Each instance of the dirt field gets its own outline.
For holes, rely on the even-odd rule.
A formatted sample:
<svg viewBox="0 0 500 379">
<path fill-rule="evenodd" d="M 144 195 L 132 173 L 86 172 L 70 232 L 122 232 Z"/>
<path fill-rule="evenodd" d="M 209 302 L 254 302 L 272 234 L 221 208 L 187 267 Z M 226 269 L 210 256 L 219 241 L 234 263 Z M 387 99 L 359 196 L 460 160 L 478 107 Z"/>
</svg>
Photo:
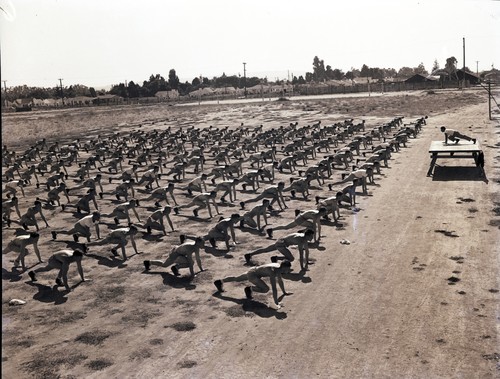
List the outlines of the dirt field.
<svg viewBox="0 0 500 379">
<path fill-rule="evenodd" d="M 247 271 L 243 255 L 254 248 L 266 246 L 291 231 L 276 231 L 273 241 L 263 234 L 236 229 L 237 244 L 227 253 L 208 244 L 202 253 L 203 271 L 190 280 L 186 269 L 178 279 L 167 269 L 156 267 L 145 273 L 143 259 L 164 259 L 182 233 L 204 234 L 219 217 L 210 220 L 204 210 L 194 219 L 189 209 L 171 217 L 176 230 L 163 237 L 158 231 L 136 238 L 141 255 L 133 255 L 129 245 L 127 262 L 112 256 L 108 247 L 93 246 L 83 262 L 85 274 L 92 281 L 80 282 L 74 266 L 70 268 L 69 283 L 75 287 L 69 294 L 53 284 L 57 272 L 39 273 L 37 283 L 31 283 L 27 274 L 14 267 L 15 252 L 2 255 L 2 378 L 462 378 L 497 378 L 500 374 L 500 268 L 500 122 L 488 120 L 487 96 L 480 90 L 406 93 L 353 98 L 346 97 L 239 104 L 97 108 L 2 115 L 2 143 L 17 151 L 23 151 L 40 138 L 63 143 L 80 137 L 83 142 L 112 131 L 124 134 L 141 126 L 145 130 L 184 127 L 264 126 L 264 130 L 298 121 L 300 127 L 321 120 L 322 126 L 350 118 L 366 120 L 367 128 L 375 127 L 403 115 L 406 123 L 428 114 L 427 123 L 420 134 L 395 154 L 368 188 L 368 195 L 357 193 L 358 209 L 341 208 L 342 228 L 325 221 L 320 245 L 311 247 L 311 266 L 303 276 L 297 260 L 293 262 L 294 271 L 286 276 L 285 288 L 293 294 L 282 299 L 284 307 L 276 310 L 270 294 L 255 294 L 253 301 L 244 299 L 243 284 L 226 283 L 224 294 L 216 293 L 213 280 Z M 480 178 L 472 160 L 440 160 L 432 178 L 426 176 L 430 161 L 428 149 L 432 140 L 442 140 L 441 124 L 476 137 L 484 150 L 486 178 Z M 53 242 L 50 231 L 68 228 L 77 220 L 77 212 L 49 206 L 43 210 L 51 227 L 41 225 L 39 249 L 45 261 L 55 250 L 74 245 L 71 236 L 61 236 Z M 288 209 L 269 218 L 270 226 L 282 225 L 294 219 L 294 209 L 306 210 L 315 208 L 314 196 L 332 196 L 326 185 L 315 186 L 308 201 L 287 197 Z M 37 197 L 47 197 L 42 176 L 39 190 L 32 184 L 20 200 L 21 214 Z M 110 211 L 117 203 L 110 191 L 117 186 L 104 180 L 104 198 L 97 201 L 102 212 Z M 4 223 L 2 231 L 2 246 L 24 230 L 14 221 L 9 229 Z M 224 217 L 239 211 L 239 205 L 218 204 Z M 154 207 L 152 203 L 141 203 L 139 215 L 144 219 Z M 116 226 L 107 218 L 101 226 L 101 237 Z M 249 191 L 237 191 L 238 202 L 256 196 Z M 183 205 L 191 199 L 176 189 L 176 200 Z M 255 257 L 255 263 L 267 263 L 272 253 Z M 10 299 L 25 299 L 26 305 L 9 306 Z M 339 179 L 343 170 L 337 168 L 327 184 Z M 26 262 L 31 267 L 37 262 L 32 251 Z M 289 174 L 278 173 L 276 180 L 289 181 Z M 213 167 L 215 161 L 208 159 L 205 171 Z M 188 169 L 185 182 L 196 174 Z M 143 189 L 138 190 L 138 199 L 147 195 Z M 67 179 L 68 187 L 75 186 L 73 178 Z M 76 193 L 70 193 L 71 202 L 77 201 Z M 165 185 L 170 178 L 162 177 L 160 184 Z M 69 166 L 70 176 L 78 168 Z"/>
</svg>

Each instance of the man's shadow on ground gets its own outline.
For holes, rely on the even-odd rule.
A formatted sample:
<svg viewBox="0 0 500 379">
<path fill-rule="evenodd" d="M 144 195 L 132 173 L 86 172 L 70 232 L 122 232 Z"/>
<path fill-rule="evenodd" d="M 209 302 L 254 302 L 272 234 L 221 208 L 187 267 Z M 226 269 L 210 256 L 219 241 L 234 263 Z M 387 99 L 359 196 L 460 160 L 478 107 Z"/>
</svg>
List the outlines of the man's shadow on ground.
<svg viewBox="0 0 500 379">
<path fill-rule="evenodd" d="M 171 287 L 179 289 L 192 290 L 196 289 L 196 285 L 192 283 L 193 278 L 189 276 L 176 276 L 167 272 L 159 272 L 145 271 L 144 269 L 143 274 L 152 275 L 161 275 L 163 280 L 163 284 Z"/>
<path fill-rule="evenodd" d="M 98 265 L 102 265 L 111 268 L 123 268 L 127 267 L 126 261 L 125 261 L 121 258 L 117 258 L 113 256 L 112 257 L 108 257 L 101 255 L 90 253 L 88 252 L 84 254 L 86 257 L 90 257 L 96 259 L 98 263 Z M 137 254 L 133 253 L 135 254 L 129 255 L 127 257 L 127 261 L 132 257 Z M 121 250 L 119 253 L 121 257 Z"/>
<path fill-rule="evenodd" d="M 244 226 L 240 226 L 239 229 L 243 232 L 251 233 L 251 234 L 260 236 L 264 236 L 265 234 L 264 229 L 261 230 L 263 231 L 260 231 L 257 229 L 249 227 Z"/>
<path fill-rule="evenodd" d="M 21 280 L 22 278 L 22 271 L 20 271 L 16 268 L 15 267 L 10 270 L 9 272 L 7 269 L 3 268 L 2 269 L 2 280 L 8 280 L 11 282 L 17 282 Z"/>
<path fill-rule="evenodd" d="M 20 267 L 12 267 L 11 271 L 6 270 L 8 269 L 2 268 L 2 279 L 4 280 L 8 280 L 11 282 L 17 282 L 21 280 L 22 278 L 22 274 L 26 273 L 36 266 L 41 265 L 38 262 L 30 266 L 26 266 L 26 269 L 24 270 Z"/>
<path fill-rule="evenodd" d="M 27 282 L 27 284 L 37 287 L 38 291 L 33 297 L 33 299 L 44 303 L 54 303 L 54 305 L 59 305 L 64 303 L 69 299 L 65 296 L 69 293 L 65 290 L 60 291 L 59 286 L 55 285 L 51 287 L 51 286 L 44 285 L 37 282 Z M 73 289 L 80 285 L 81 282 L 76 284 L 71 287 Z"/>
<path fill-rule="evenodd" d="M 206 253 L 212 255 L 216 257 L 222 257 L 227 259 L 231 259 L 235 257 L 230 253 L 230 250 L 220 249 L 216 247 L 209 246 L 205 246 L 204 248 Z M 225 242 L 220 242 L 223 243 Z"/>
<path fill-rule="evenodd" d="M 287 313 L 276 310 L 259 301 L 252 299 L 240 299 L 231 297 L 224 294 L 220 292 L 216 292 L 212 295 L 215 297 L 225 301 L 230 301 L 242 306 L 242 309 L 246 312 L 251 312 L 255 314 L 260 317 L 265 318 L 275 317 L 277 319 L 282 320 L 287 318 Z M 279 301 L 283 299 L 284 295 L 279 298 Z"/>
</svg>

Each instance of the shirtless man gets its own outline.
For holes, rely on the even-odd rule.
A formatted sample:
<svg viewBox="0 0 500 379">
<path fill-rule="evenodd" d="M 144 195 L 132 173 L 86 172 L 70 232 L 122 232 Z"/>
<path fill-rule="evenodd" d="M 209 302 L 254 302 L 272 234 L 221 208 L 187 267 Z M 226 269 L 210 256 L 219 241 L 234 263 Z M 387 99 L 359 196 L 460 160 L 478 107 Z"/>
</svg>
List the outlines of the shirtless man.
<svg viewBox="0 0 500 379">
<path fill-rule="evenodd" d="M 28 208 L 25 214 L 22 215 L 19 222 L 25 230 L 28 230 L 28 226 L 35 226 L 37 231 L 39 231 L 39 227 L 35 216 L 39 213 L 47 228 L 49 225 L 43 213 L 42 208 L 42 204 L 39 200 L 35 200 L 34 205 Z"/>
<path fill-rule="evenodd" d="M 296 217 L 291 223 L 267 229 L 267 233 L 270 238 L 274 237 L 273 236 L 273 232 L 279 230 L 285 230 L 297 227 L 301 227 L 307 229 L 314 230 L 314 241 L 319 242 L 321 235 L 321 218 L 327 215 L 327 209 L 324 207 L 322 207 L 317 210 L 310 210 L 302 212 L 298 210 L 296 212 Z"/>
<path fill-rule="evenodd" d="M 64 178 L 66 177 L 65 173 L 61 171 L 57 174 L 49 177 L 46 182 L 47 190 L 49 190 L 52 188 L 50 187 L 55 187 L 59 185 L 61 183 L 59 182 L 64 182 Z"/>
<path fill-rule="evenodd" d="M 25 194 L 24 189 L 27 183 L 23 180 L 12 180 L 6 183 L 3 191 L 7 193 L 7 197 L 10 198 L 10 196 L 16 196 L 18 187 L 20 189 L 24 198 Z"/>
<path fill-rule="evenodd" d="M 119 219 L 126 219 L 130 225 L 131 221 L 129 211 L 132 210 L 138 221 L 141 222 L 140 218 L 136 209 L 138 202 L 136 199 L 131 199 L 130 201 L 120 204 L 114 208 L 112 212 L 108 214 L 101 214 L 102 217 L 113 217 L 116 225 L 120 223 Z"/>
<path fill-rule="evenodd" d="M 85 180 L 81 185 L 74 187 L 71 188 L 71 192 L 82 188 L 88 188 L 94 190 L 97 194 L 97 186 L 100 189 L 99 196 L 102 200 L 103 196 L 103 188 L 101 182 L 102 178 L 102 174 L 97 174 L 95 177 Z"/>
<path fill-rule="evenodd" d="M 56 239 L 58 234 L 72 235 L 75 242 L 78 242 L 79 237 L 81 236 L 86 238 L 89 243 L 92 232 L 92 225 L 95 229 L 97 239 L 100 239 L 99 222 L 101 217 L 100 213 L 97 211 L 89 215 L 85 216 L 78 221 L 74 224 L 73 228 L 68 230 L 56 231 L 51 231 L 52 239 Z"/>
<path fill-rule="evenodd" d="M 257 228 L 260 232 L 263 228 L 261 226 L 260 219 L 262 215 L 265 223 L 265 227 L 268 223 L 267 218 L 267 214 L 269 210 L 270 200 L 268 199 L 263 199 L 262 204 L 254 207 L 250 210 L 243 214 L 240 223 L 240 227 L 243 227 L 245 224 L 252 228 Z M 257 217 L 257 221 L 254 220 L 255 217 Z"/>
<path fill-rule="evenodd" d="M 352 181 L 354 185 L 361 184 L 363 192 L 365 195 L 367 192 L 367 178 L 369 178 L 371 172 L 371 177 L 373 177 L 373 170 L 365 169 L 357 169 L 342 178 L 342 180 L 334 183 L 332 183 L 332 186 L 345 183 L 351 181 Z"/>
<path fill-rule="evenodd" d="M 253 199 L 248 200 L 239 204 L 243 210 L 246 203 L 256 202 L 265 199 L 271 199 L 270 207 L 276 202 L 277 202 L 281 210 L 288 208 L 285 203 L 285 201 L 282 192 L 285 186 L 285 182 L 280 182 L 276 185 L 270 186 L 265 189 L 260 195 Z"/>
<path fill-rule="evenodd" d="M 121 197 L 125 198 L 125 201 L 128 201 L 129 193 L 129 189 L 132 197 L 133 199 L 135 196 L 135 189 L 134 191 L 135 179 L 131 179 L 127 181 L 124 181 L 115 188 L 114 193 L 117 200 L 121 201 Z"/>
<path fill-rule="evenodd" d="M 18 236 L 9 242 L 2 252 L 2 255 L 12 251 L 19 253 L 18 257 L 14 260 L 14 267 L 18 267 L 20 262 L 23 271 L 27 270 L 26 269 L 25 262 L 25 258 L 28 253 L 27 246 L 32 245 L 35 253 L 39 261 L 39 264 L 43 262 L 41 258 L 40 252 L 38 248 L 39 234 L 35 232 Z"/>
<path fill-rule="evenodd" d="M 309 174 L 304 178 L 290 178 L 290 182 L 291 182 L 290 186 L 287 187 L 283 189 L 283 193 L 284 192 L 290 191 L 291 193 L 292 198 L 296 198 L 295 197 L 296 192 L 300 192 L 303 196 L 304 200 L 305 199 L 309 196 L 309 192 L 310 184 L 312 180 L 312 176 Z"/>
<path fill-rule="evenodd" d="M 67 249 L 56 251 L 49 259 L 47 265 L 28 272 L 28 274 L 33 282 L 37 282 L 36 273 L 49 271 L 53 269 L 58 269 L 59 271 L 56 280 L 56 284 L 60 286 L 64 285 L 66 290 L 69 292 L 73 289 L 69 288 L 67 276 L 70 264 L 72 263 L 76 263 L 78 272 L 83 283 L 85 280 L 81 262 L 83 257 L 83 252 L 77 249 L 73 250 Z"/>
<path fill-rule="evenodd" d="M 174 183 L 167 183 L 169 184 L 165 187 L 159 187 L 154 190 L 150 193 L 150 196 L 142 200 L 142 201 L 146 201 L 155 200 L 155 206 L 160 207 L 160 201 L 164 200 L 169 206 L 171 204 L 170 203 L 167 196 L 169 193 L 175 205 L 178 205 L 175 198 L 173 191 L 174 191 L 175 185 Z"/>
<path fill-rule="evenodd" d="M 139 181 L 138 177 L 137 170 L 139 166 L 137 164 L 133 164 L 132 167 L 122 172 L 120 176 L 117 178 L 110 176 L 109 176 L 108 180 L 111 184 L 113 179 L 118 179 L 124 181 L 129 181 L 134 178 L 135 183 Z M 100 168 L 97 169 L 100 171 Z"/>
<path fill-rule="evenodd" d="M 282 263 L 271 263 L 253 267 L 241 275 L 237 276 L 230 276 L 215 281 L 214 284 L 219 292 L 224 292 L 223 283 L 232 282 L 239 282 L 248 281 L 254 285 L 252 286 L 245 287 L 245 294 L 248 299 L 252 299 L 252 291 L 263 293 L 267 293 L 269 291 L 269 287 L 262 278 L 269 277 L 270 280 L 273 297 L 274 302 L 279 310 L 283 305 L 278 300 L 276 281 L 277 282 L 284 295 L 291 295 L 285 291 L 282 275 L 291 272 L 291 262 L 285 259 Z"/>
<path fill-rule="evenodd" d="M 152 185 L 155 181 L 156 183 L 158 188 L 160 186 L 158 180 L 158 173 L 160 169 L 160 166 L 156 165 L 153 168 L 144 172 L 141 178 L 137 184 L 139 186 L 145 183 L 146 185 L 146 189 L 152 189 Z"/>
<path fill-rule="evenodd" d="M 10 227 L 11 223 L 11 216 L 10 218 L 13 207 L 20 219 L 22 217 L 21 216 L 18 203 L 18 198 L 15 196 L 11 197 L 13 198 L 7 199 L 2 199 L 2 219 L 6 222 L 8 227 Z"/>
<path fill-rule="evenodd" d="M 172 231 L 175 230 L 172 222 L 170 218 L 170 214 L 172 209 L 170 206 L 166 206 L 153 212 L 149 215 L 143 227 L 147 229 L 147 234 L 151 234 L 151 229 L 161 230 L 165 236 L 167 234 L 163 220 L 165 217 Z"/>
<path fill-rule="evenodd" d="M 122 253 L 123 261 L 126 261 L 127 259 L 125 248 L 128 242 L 127 237 L 130 237 L 130 241 L 134 250 L 136 254 L 141 254 L 137 249 L 135 240 L 135 236 L 138 231 L 137 226 L 131 225 L 128 227 L 120 228 L 116 229 L 111 232 L 103 239 L 98 241 L 94 241 L 86 244 L 86 246 L 100 246 L 108 244 L 116 245 L 116 247 L 112 248 L 111 251 L 114 256 L 118 256 L 117 249 L 120 248 Z"/>
<path fill-rule="evenodd" d="M 242 219 L 239 214 L 236 213 L 226 218 L 221 218 L 209 231 L 206 235 L 202 237 L 204 241 L 209 241 L 211 245 L 215 248 L 217 241 L 225 241 L 227 251 L 230 251 L 230 244 L 231 239 L 235 245 L 237 244 L 235 235 L 234 226 L 237 223 Z M 186 238 L 195 239 L 196 237 L 185 235 L 181 235 L 181 243 L 183 243 Z"/>
<path fill-rule="evenodd" d="M 204 271 L 202 267 L 200 255 L 200 248 L 204 247 L 204 242 L 203 238 L 197 238 L 194 240 L 188 240 L 178 246 L 174 246 L 165 261 L 157 260 L 144 260 L 144 264 L 146 272 L 150 270 L 151 265 L 165 267 L 172 265 L 171 269 L 175 276 L 180 276 L 179 268 L 189 268 L 191 277 L 195 277 L 193 254 L 194 256 L 200 272 Z"/>
<path fill-rule="evenodd" d="M 445 139 L 445 144 L 447 144 L 449 140 L 455 143 L 456 144 L 462 139 L 469 141 L 472 141 L 473 145 L 474 144 L 476 143 L 476 139 L 465 135 L 456 130 L 446 128 L 445 126 L 441 126 L 440 130 L 444 133 Z"/>
<path fill-rule="evenodd" d="M 198 218 L 198 213 L 200 209 L 207 208 L 211 219 L 213 217 L 210 205 L 211 202 L 214 207 L 217 215 L 219 212 L 215 199 L 217 195 L 217 191 L 212 191 L 209 193 L 204 192 L 200 194 L 195 196 L 190 203 L 176 207 L 174 209 L 175 214 L 179 214 L 179 210 L 185 208 L 193 207 L 194 206 L 198 206 L 193 211 L 194 216 Z"/>
<path fill-rule="evenodd" d="M 307 270 L 309 255 L 309 249 L 308 244 L 314 237 L 315 232 L 309 229 L 304 232 L 296 232 L 279 239 L 274 243 L 267 247 L 258 249 L 244 255 L 247 264 L 250 264 L 252 256 L 270 252 L 277 250 L 283 255 L 283 257 L 291 262 L 295 260 L 294 256 L 288 248 L 289 246 L 296 245 L 299 251 L 299 257 L 300 265 L 302 270 Z"/>
<path fill-rule="evenodd" d="M 217 191 L 222 191 L 223 193 L 221 197 L 221 203 L 226 203 L 225 196 L 229 194 L 230 202 L 232 202 L 236 200 L 236 185 L 240 182 L 238 178 L 235 178 L 235 179 L 223 181 L 217 184 L 214 190 Z"/>
<path fill-rule="evenodd" d="M 189 182 L 188 181 L 187 187 L 179 188 L 182 190 L 186 190 L 189 194 L 191 197 L 194 191 L 199 192 L 206 192 L 207 190 L 206 186 L 205 181 L 208 177 L 205 173 L 200 176 L 196 177 Z"/>
<path fill-rule="evenodd" d="M 318 196 L 316 196 L 316 202 L 318 210 L 322 208 L 326 209 L 326 213 L 323 217 L 324 219 L 329 220 L 328 216 L 331 212 L 334 222 L 336 223 L 340 217 L 339 202 L 339 196 L 343 195 L 340 191 L 340 195 L 337 192 L 336 196 L 333 196 L 322 199 Z"/>
<path fill-rule="evenodd" d="M 98 207 L 96 197 L 96 190 L 91 188 L 87 192 L 87 193 L 80 197 L 76 203 L 77 204 L 67 204 L 65 205 L 65 209 L 69 207 L 75 207 L 77 211 L 77 213 L 81 213 L 82 210 L 89 214 L 91 213 L 90 207 L 90 203 L 93 202 L 95 209 L 98 210 Z"/>
<path fill-rule="evenodd" d="M 59 184 L 59 186 L 48 191 L 47 195 L 47 199 L 46 202 L 52 205 L 58 204 L 56 205 L 60 206 L 64 211 L 65 205 L 60 204 L 60 194 L 63 193 L 67 199 L 67 203 L 70 203 L 69 194 L 68 194 L 66 185 L 64 182 Z"/>
</svg>

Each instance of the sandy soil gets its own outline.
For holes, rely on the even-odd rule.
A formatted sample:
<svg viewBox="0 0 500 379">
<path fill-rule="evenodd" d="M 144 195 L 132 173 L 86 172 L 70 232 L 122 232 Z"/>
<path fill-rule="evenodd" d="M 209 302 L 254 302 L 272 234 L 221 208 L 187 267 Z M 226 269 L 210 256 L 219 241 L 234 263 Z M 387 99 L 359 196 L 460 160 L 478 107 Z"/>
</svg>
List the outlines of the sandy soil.
<svg viewBox="0 0 500 379">
<path fill-rule="evenodd" d="M 427 114 L 429 118 L 422 132 L 390 160 L 366 195 L 358 194 L 359 210 L 341 209 L 343 228 L 325 222 L 320 245 L 311 248 L 312 265 L 306 275 L 300 275 L 297 260 L 284 285 L 293 294 L 282 299 L 285 306 L 277 311 L 270 294 L 257 294 L 252 301 L 244 299 L 243 285 L 226 284 L 226 293 L 216 294 L 213 280 L 246 271 L 243 255 L 250 250 L 273 242 L 264 235 L 236 229 L 238 244 L 228 253 L 208 246 L 202 254 L 204 269 L 192 280 L 185 276 L 176 279 L 167 269 L 143 270 L 143 259 L 163 259 L 182 233 L 205 233 L 215 221 L 200 212 L 200 219 L 187 217 L 188 211 L 172 217 L 176 230 L 166 235 L 138 236 L 138 246 L 143 255 L 133 256 L 124 263 L 110 254 L 108 247 L 94 247 L 84 261 L 85 274 L 93 280 L 79 284 L 75 268 L 70 268 L 70 283 L 76 287 L 69 294 L 54 286 L 56 272 L 40 273 L 38 283 L 31 283 L 26 273 L 13 268 L 14 253 L 2 255 L 2 378 L 157 378 L 496 378 L 500 373 L 499 243 L 500 239 L 500 122 L 488 120 L 486 93 L 469 90 L 362 97 L 233 104 L 99 108 L 2 115 L 2 143 L 20 152 L 38 139 L 69 141 L 77 137 L 85 140 L 110 132 L 169 127 L 250 126 L 278 127 L 297 120 L 300 127 L 321 119 L 323 125 L 348 118 L 364 119 L 370 128 L 402 115 L 407 123 Z M 432 178 L 426 176 L 430 161 L 428 150 L 431 140 L 442 140 L 441 124 L 477 136 L 485 154 L 487 179 L 478 177 L 473 160 L 441 160 Z M 51 241 L 50 231 L 64 229 L 76 222 L 76 213 L 51 206 L 44 209 L 51 227 L 41 229 L 40 250 L 46 260 L 54 250 L 72 246 L 71 237 Z M 314 195 L 332 195 L 325 186 L 314 189 L 309 201 L 287 199 L 288 209 L 270 218 L 271 227 L 293 220 L 295 209 L 314 209 Z M 22 212 L 45 192 L 32 184 L 19 204 Z M 2 247 L 23 229 L 14 223 L 2 229 Z M 105 193 L 99 205 L 105 213 L 115 205 L 113 196 Z M 238 206 L 220 204 L 220 212 L 226 216 L 238 210 Z M 154 205 L 141 203 L 139 213 L 144 219 Z M 8 306 L 12 298 L 27 300 L 23 306 Z M 254 197 L 253 193 L 239 191 L 238 201 Z M 256 263 L 269 262 L 270 253 L 256 257 Z M 190 199 L 178 191 L 177 202 L 186 204 Z M 36 259 L 32 253 L 27 258 L 28 265 L 35 265 Z M 337 169 L 330 181 L 338 179 L 342 171 Z M 115 188 L 104 180 L 106 193 Z M 277 180 L 288 180 L 288 174 L 278 174 Z M 112 224 L 102 224 L 103 236 Z M 342 239 L 350 240 L 350 245 L 339 244 Z M 215 163 L 208 160 L 205 172 Z M 274 239 L 288 232 L 276 232 Z"/>
</svg>

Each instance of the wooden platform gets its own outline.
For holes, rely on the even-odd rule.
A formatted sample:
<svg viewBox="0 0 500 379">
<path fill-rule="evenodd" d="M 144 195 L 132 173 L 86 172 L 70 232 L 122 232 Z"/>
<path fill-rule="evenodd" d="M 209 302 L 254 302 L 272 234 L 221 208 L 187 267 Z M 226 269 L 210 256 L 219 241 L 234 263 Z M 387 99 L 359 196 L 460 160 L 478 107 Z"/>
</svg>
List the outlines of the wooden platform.
<svg viewBox="0 0 500 379">
<path fill-rule="evenodd" d="M 428 171 L 427 176 L 431 176 L 435 165 L 438 158 L 444 158 L 451 159 L 460 158 L 473 159 L 477 165 L 477 158 L 482 151 L 478 142 L 474 144 L 469 141 L 460 141 L 457 143 L 447 143 L 447 144 L 443 141 L 432 141 L 429 150 L 430 155 L 431 153 L 431 162 L 430 167 Z"/>
<path fill-rule="evenodd" d="M 456 144 L 452 143 L 445 144 L 445 141 L 432 141 L 429 149 L 429 153 L 433 154 L 434 153 L 471 153 L 475 152 L 477 153 L 481 151 L 478 141 L 474 144 L 468 141 L 461 141 Z"/>
</svg>

